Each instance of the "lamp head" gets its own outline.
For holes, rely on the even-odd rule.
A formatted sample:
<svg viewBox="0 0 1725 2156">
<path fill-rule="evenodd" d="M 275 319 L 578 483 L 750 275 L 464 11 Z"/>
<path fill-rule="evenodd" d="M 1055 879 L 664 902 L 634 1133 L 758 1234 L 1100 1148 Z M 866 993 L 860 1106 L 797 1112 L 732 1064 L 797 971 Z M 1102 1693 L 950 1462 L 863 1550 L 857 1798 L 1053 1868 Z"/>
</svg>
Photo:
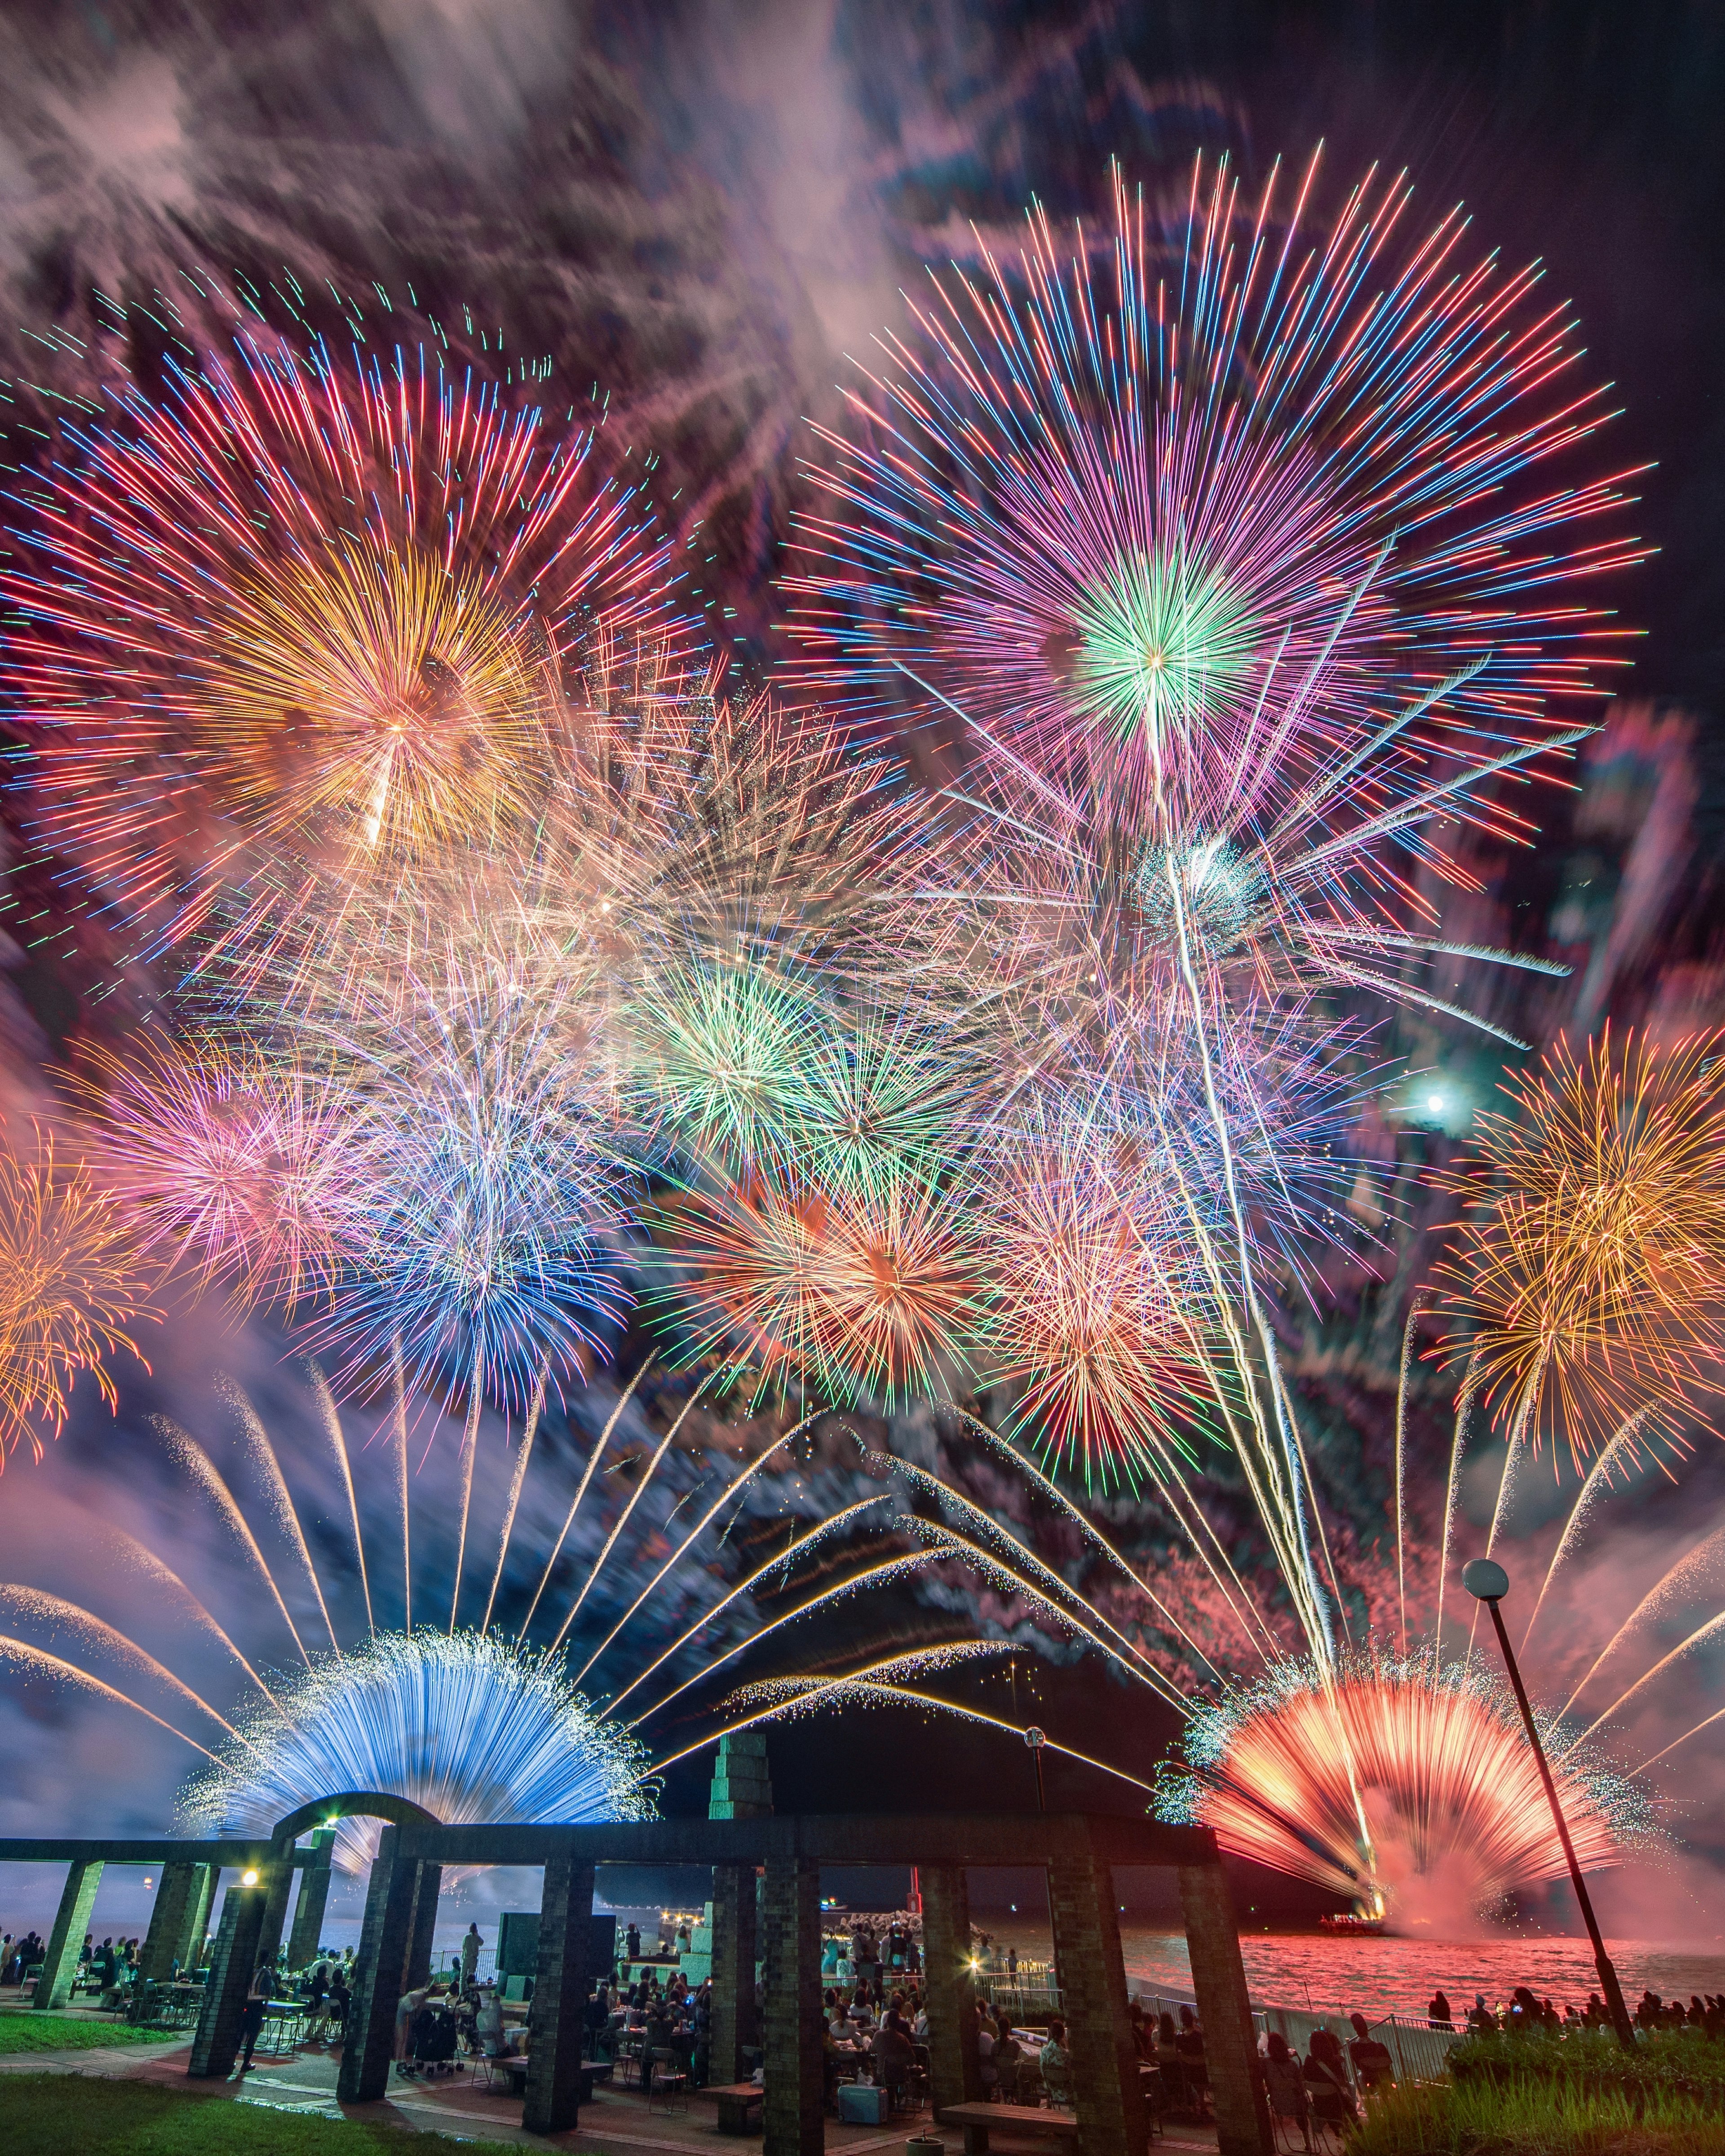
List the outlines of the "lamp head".
<svg viewBox="0 0 1725 2156">
<path fill-rule="evenodd" d="M 1047 1742 L 1045 1732 L 1040 1727 L 1031 1726 L 1024 1731 L 1024 1738 L 1027 1746 L 1034 1750 L 1041 1748 Z"/>
<path fill-rule="evenodd" d="M 1469 1562 L 1462 1569 L 1462 1584 L 1469 1594 L 1481 1600 L 1497 1601 L 1507 1595 L 1510 1584 L 1507 1573 L 1501 1565 L 1488 1558 L 1478 1558 Z"/>
</svg>

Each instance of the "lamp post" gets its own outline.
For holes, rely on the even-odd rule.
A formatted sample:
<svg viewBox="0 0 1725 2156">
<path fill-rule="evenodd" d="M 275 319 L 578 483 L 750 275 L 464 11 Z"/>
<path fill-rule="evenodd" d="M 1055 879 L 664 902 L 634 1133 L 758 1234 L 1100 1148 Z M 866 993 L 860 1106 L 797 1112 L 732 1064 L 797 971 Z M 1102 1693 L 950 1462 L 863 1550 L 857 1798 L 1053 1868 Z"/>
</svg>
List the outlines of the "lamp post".
<svg viewBox="0 0 1725 2156">
<path fill-rule="evenodd" d="M 1040 1814 L 1045 1811 L 1044 1774 L 1041 1753 L 1047 1740 L 1045 1732 L 1040 1727 L 1033 1725 L 1024 1731 L 1024 1741 L 1031 1751 L 1034 1765 Z"/>
<path fill-rule="evenodd" d="M 1501 1611 L 1499 1604 L 1510 1586 L 1504 1568 L 1487 1558 L 1471 1561 L 1463 1568 L 1462 1582 L 1469 1593 L 1488 1607 L 1567 1863 L 1576 1896 L 1592 1945 L 1604 2000 L 1620 2044 L 1631 2051 L 1636 2050 L 1634 2028 L 1618 1979 L 1602 1938 Z"/>
</svg>

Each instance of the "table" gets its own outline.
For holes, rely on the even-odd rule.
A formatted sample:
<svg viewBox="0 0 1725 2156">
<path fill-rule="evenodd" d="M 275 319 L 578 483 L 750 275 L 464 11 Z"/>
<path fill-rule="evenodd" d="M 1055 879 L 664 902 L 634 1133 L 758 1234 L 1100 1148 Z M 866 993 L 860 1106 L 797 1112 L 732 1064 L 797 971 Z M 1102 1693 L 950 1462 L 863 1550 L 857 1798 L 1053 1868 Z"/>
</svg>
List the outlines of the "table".
<svg viewBox="0 0 1725 2156">
<path fill-rule="evenodd" d="M 703 2097 L 715 2099 L 717 2107 L 717 2128 L 721 2133 L 743 2134 L 751 2132 L 749 2112 L 763 2102 L 764 2091 L 762 2084 L 751 2082 L 705 2088 L 699 2092 Z"/>
</svg>

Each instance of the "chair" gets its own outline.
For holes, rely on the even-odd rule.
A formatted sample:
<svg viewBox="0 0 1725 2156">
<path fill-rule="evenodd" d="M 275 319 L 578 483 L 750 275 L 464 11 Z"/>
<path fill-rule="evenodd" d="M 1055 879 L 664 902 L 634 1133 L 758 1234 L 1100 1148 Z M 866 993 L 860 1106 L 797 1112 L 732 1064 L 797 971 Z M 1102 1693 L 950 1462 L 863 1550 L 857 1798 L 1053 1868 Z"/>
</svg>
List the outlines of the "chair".
<svg viewBox="0 0 1725 2156">
<path fill-rule="evenodd" d="M 644 2063 L 644 2077 L 648 2064 L 651 2068 L 651 2078 L 647 2086 L 647 2110 L 651 2112 L 655 2099 L 663 2098 L 663 2107 L 668 2113 L 679 2107 L 686 2111 L 688 2107 L 689 2074 L 680 2066 L 676 2054 L 668 2047 L 656 2046 L 649 2051 Z"/>
</svg>

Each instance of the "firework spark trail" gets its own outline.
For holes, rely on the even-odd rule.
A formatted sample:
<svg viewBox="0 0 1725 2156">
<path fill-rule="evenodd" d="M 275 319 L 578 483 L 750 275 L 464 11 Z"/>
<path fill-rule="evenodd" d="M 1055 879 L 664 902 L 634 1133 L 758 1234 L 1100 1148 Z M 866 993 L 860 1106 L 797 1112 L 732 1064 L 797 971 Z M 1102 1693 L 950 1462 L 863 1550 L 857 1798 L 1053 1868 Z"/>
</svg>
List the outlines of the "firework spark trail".
<svg viewBox="0 0 1725 2156">
<path fill-rule="evenodd" d="M 919 1466 L 893 1455 L 864 1453 L 864 1464 L 873 1471 L 898 1476 L 958 1512 L 988 1542 L 1004 1546 L 1014 1553 L 1003 1569 L 1046 1607 L 1062 1608 L 1060 1599 L 1083 1601 L 1076 1589 L 998 1518 Z M 1090 1604 L 1085 1607 L 1097 1629 L 1092 1639 L 1116 1666 L 1152 1686 L 1165 1688 L 1167 1681 L 1130 1639 Z M 1125 1575 L 1193 1655 L 1217 1676 L 1221 1674 L 1167 1606 L 1127 1569 Z M 1106 1550 L 1100 1537 L 1092 1538 Z M 971 1546 L 955 1538 L 960 1547 Z"/>
<path fill-rule="evenodd" d="M 188 1434 L 164 1417 L 155 1417 L 151 1422 L 171 1453 L 193 1479 L 214 1502 L 222 1517 L 247 1553 L 264 1582 L 302 1661 L 310 1666 L 311 1658 L 254 1533 L 228 1485 L 206 1453 Z"/>
<path fill-rule="evenodd" d="M 138 1713 L 211 1759 L 218 1758 L 205 1745 L 116 1687 L 74 1665 L 26 1641 L 0 1634 L 0 1661 L 11 1660 L 28 1670 L 44 1671 L 76 1687 L 80 1687 Z"/>
<path fill-rule="evenodd" d="M 517 1451 L 498 1544 L 498 1553 L 480 1632 L 482 1636 L 488 1632 L 512 1536 L 516 1515 L 536 1437 L 544 1409 L 549 1373 L 548 1364 L 542 1367 L 540 1379 L 534 1391 Z"/>
<path fill-rule="evenodd" d="M 8 1584 L 0 1585 L 0 1606 L 9 1604 L 21 1614 L 58 1627 L 65 1626 L 97 1649 L 162 1684 L 215 1722 L 231 1737 L 239 1733 L 223 1714 L 156 1657 L 114 1627 L 65 1599 L 36 1589 Z"/>
<path fill-rule="evenodd" d="M 1585 1530 L 1598 1498 L 1612 1486 L 1612 1476 L 1625 1461 L 1638 1463 L 1638 1447 L 1656 1411 L 1651 1404 L 1631 1413 L 1590 1466 L 1569 1512 L 1542 1584 L 1518 1650 L 1523 1655 L 1559 1568 Z"/>
<path fill-rule="evenodd" d="M 377 1635 L 339 1663 L 323 1658 L 296 1681 L 280 1712 L 260 1705 L 214 1768 L 191 1782 L 182 1803 L 187 1821 L 225 1831 L 267 1831 L 311 1790 L 381 1786 L 411 1797 L 446 1823 L 518 1819 L 584 1822 L 650 1818 L 653 1806 L 641 1788 L 647 1754 L 625 1732 L 603 1722 L 565 1676 L 552 1653 L 534 1655 L 470 1633 Z M 344 1871 L 361 1871 L 375 1852 L 377 1822 L 338 1828 L 336 1860 Z"/>
<path fill-rule="evenodd" d="M 663 1665 L 688 1647 L 696 1637 L 729 1607 L 778 1571 L 788 1572 L 791 1561 L 850 1525 L 864 1513 L 886 1501 L 884 1495 L 846 1507 L 790 1541 L 783 1549 L 752 1570 L 655 1658 L 608 1700 L 605 1713 L 613 1715 L 629 1695 L 652 1677 Z M 574 1681 L 579 1681 L 624 1630 L 639 1609 L 643 1598 L 639 1598 L 592 1652 Z"/>
<path fill-rule="evenodd" d="M 316 1602 L 332 1650 L 339 1652 L 337 1636 L 298 1510 L 292 1499 L 279 1459 L 259 1418 L 240 1388 L 228 1379 L 218 1381 L 218 1395 L 234 1415 L 252 1465 L 263 1478 L 275 1523 L 292 1544 Z"/>
<path fill-rule="evenodd" d="M 851 1699 L 932 1710 L 954 1719 L 1009 1734 L 1022 1742 L 1024 1732 L 1015 1725 L 987 1713 L 903 1686 L 877 1680 L 873 1671 L 916 1663 L 916 1656 L 901 1656 L 887 1663 L 834 1677 L 783 1680 L 778 1686 L 745 1688 L 757 1694 L 770 1690 L 789 1694 L 732 1724 L 739 1730 L 767 1721 L 786 1718 Z M 1095 1769 L 1146 1792 L 1153 1794 L 1153 1786 L 1107 1762 L 1045 1738 L 1047 1751 Z M 670 1754 L 656 1763 L 661 1769 L 686 1753 Z M 951 1652 L 945 1648 L 928 1651 L 937 1656 Z"/>
<path fill-rule="evenodd" d="M 1725 1552 L 1725 1526 L 1712 1532 L 1676 1561 L 1640 1600 L 1609 1640 L 1565 1701 L 1562 1713 L 1568 1714 L 1588 1685 L 1628 1636 L 1644 1620 L 1663 1614 L 1697 1577 L 1704 1577 L 1715 1561 Z M 1589 1493 L 1584 1490 L 1577 1502 L 1577 1510 Z"/>
</svg>

